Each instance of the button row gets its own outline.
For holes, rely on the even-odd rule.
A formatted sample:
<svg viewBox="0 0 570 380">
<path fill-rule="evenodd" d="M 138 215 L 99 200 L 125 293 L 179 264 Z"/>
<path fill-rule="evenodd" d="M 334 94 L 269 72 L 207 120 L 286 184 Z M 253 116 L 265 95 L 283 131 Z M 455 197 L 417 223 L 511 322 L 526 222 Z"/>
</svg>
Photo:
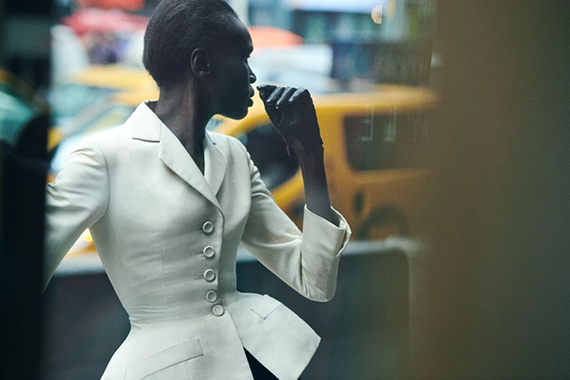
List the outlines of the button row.
<svg viewBox="0 0 570 380">
<path fill-rule="evenodd" d="M 205 298 L 208 302 L 213 303 L 218 300 L 218 293 L 214 290 L 210 290 L 206 292 Z M 207 269 L 204 273 L 204 279 L 209 282 L 214 282 L 217 276 L 215 271 L 211 269 Z M 219 317 L 224 315 L 225 311 L 224 306 L 217 304 L 212 307 L 212 314 Z M 212 222 L 208 221 L 203 223 L 202 228 L 203 233 L 207 234 L 211 234 L 214 230 L 214 226 Z M 215 248 L 211 246 L 206 246 L 203 250 L 203 255 L 208 258 L 214 257 L 216 253 Z"/>
</svg>

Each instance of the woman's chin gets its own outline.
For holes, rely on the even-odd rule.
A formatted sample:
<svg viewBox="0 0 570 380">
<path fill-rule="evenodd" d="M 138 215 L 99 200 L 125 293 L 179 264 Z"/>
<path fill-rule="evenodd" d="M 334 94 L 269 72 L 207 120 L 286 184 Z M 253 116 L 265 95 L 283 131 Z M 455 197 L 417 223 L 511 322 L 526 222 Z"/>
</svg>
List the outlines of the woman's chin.
<svg viewBox="0 0 570 380">
<path fill-rule="evenodd" d="M 222 114 L 222 116 L 232 119 L 236 120 L 240 120 L 246 117 L 248 113 L 248 108 L 246 108 L 238 112 L 234 112 Z"/>
</svg>

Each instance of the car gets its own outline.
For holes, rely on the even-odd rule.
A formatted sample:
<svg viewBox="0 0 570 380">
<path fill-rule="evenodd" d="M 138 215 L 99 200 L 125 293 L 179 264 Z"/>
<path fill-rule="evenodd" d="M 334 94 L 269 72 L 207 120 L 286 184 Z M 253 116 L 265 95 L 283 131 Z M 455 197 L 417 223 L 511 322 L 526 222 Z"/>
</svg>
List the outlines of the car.
<svg viewBox="0 0 570 380">
<path fill-rule="evenodd" d="M 97 104 L 105 102 L 115 94 L 136 89 L 143 91 L 148 88 L 152 91 L 157 91 L 155 83 L 145 69 L 118 64 L 110 65 L 93 65 L 73 76 L 70 82 L 62 85 L 58 85 L 49 91 L 48 100 L 51 106 L 55 125 L 50 129 L 48 137 L 48 149 L 53 150 L 64 138 L 81 132 L 77 125 L 82 123 L 75 118 L 85 110 L 94 108 L 99 110 L 102 106 Z M 86 115 L 80 118 L 86 119 Z M 93 115 L 93 110 L 89 111 Z"/>
<path fill-rule="evenodd" d="M 353 238 L 362 240 L 383 239 L 392 235 L 421 235 L 430 221 L 430 204 L 427 198 L 429 184 L 433 171 L 421 161 L 422 154 L 429 146 L 432 111 L 437 107 L 438 95 L 431 89 L 396 85 L 379 85 L 371 92 L 314 95 L 314 102 L 325 147 L 325 162 L 332 204 L 347 220 L 353 231 Z M 277 203 L 297 225 L 301 226 L 304 206 L 304 193 L 302 177 L 295 155 L 288 155 L 280 135 L 273 129 L 257 93 L 246 118 L 239 121 L 217 116 L 208 125 L 208 129 L 236 137 L 246 146 Z M 116 93 L 98 109 L 89 109 L 78 119 L 86 121 L 77 127 L 81 132 L 64 139 L 51 165 L 54 174 L 82 139 L 93 133 L 122 124 L 143 100 L 157 98 L 158 90 L 149 88 Z M 71 251 L 78 253 L 95 250 L 90 235 L 86 232 Z"/>
<path fill-rule="evenodd" d="M 32 89 L 21 79 L 10 72 L 0 68 L 0 139 L 11 146 L 15 146 L 19 143 L 26 128 L 37 119 L 44 118 L 48 119 L 50 111 L 47 103 L 37 96 Z"/>
<path fill-rule="evenodd" d="M 422 234 L 429 223 L 431 212 L 427 197 L 429 183 L 432 177 L 432 170 L 421 161 L 422 155 L 429 146 L 431 115 L 438 102 L 437 94 L 431 89 L 396 85 L 380 85 L 373 92 L 314 95 L 314 102 L 325 147 L 325 163 L 332 205 L 347 219 L 356 239 L 382 239 L 392 235 Z M 288 156 L 279 134 L 272 127 L 260 101 L 256 101 L 245 119 L 239 120 L 223 119 L 216 128 L 217 132 L 235 136 L 245 144 L 260 172 L 261 176 L 281 208 L 300 226 L 304 205 L 304 191 L 301 173 L 294 155 Z"/>
</svg>

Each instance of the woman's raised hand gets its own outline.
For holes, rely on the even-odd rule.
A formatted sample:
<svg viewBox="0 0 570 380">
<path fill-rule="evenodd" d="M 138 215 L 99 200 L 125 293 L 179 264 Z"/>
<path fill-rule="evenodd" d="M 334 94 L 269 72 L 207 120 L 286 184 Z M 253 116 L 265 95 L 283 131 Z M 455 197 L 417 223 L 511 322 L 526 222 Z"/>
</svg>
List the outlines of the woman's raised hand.
<svg viewBox="0 0 570 380">
<path fill-rule="evenodd" d="M 299 146 L 293 141 L 297 138 L 305 153 L 309 153 L 322 148 L 322 141 L 316 114 L 312 99 L 308 90 L 303 88 L 289 87 L 281 87 L 266 84 L 257 86 L 266 111 L 273 125 L 281 135 L 285 141 L 288 151 L 292 143 L 295 150 Z"/>
</svg>

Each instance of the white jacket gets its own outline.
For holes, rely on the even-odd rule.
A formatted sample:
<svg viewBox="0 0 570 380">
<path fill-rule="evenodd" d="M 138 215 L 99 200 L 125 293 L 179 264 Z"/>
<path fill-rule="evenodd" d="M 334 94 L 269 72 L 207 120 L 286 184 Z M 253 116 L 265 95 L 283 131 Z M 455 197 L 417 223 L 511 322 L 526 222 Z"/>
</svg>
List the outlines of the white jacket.
<svg viewBox="0 0 570 380">
<path fill-rule="evenodd" d="M 280 379 L 297 379 L 315 352 L 320 340 L 314 331 L 294 313 L 270 296 L 236 292 L 236 251 L 240 242 L 268 268 L 301 294 L 315 301 L 330 301 L 335 291 L 339 255 L 348 242 L 350 230 L 344 218 L 337 213 L 339 228 L 305 209 L 303 234 L 276 205 L 244 147 L 237 139 L 209 131 L 204 141 L 205 171 L 203 175 L 180 142 L 144 102 L 123 125 L 90 138 L 68 160 L 53 183 L 48 185 L 46 227 L 46 284 L 67 251 L 85 229 L 90 228 L 99 254 L 111 282 L 131 321 L 131 331 L 106 368 L 103 379 L 253 379 L 242 346 Z"/>
</svg>

